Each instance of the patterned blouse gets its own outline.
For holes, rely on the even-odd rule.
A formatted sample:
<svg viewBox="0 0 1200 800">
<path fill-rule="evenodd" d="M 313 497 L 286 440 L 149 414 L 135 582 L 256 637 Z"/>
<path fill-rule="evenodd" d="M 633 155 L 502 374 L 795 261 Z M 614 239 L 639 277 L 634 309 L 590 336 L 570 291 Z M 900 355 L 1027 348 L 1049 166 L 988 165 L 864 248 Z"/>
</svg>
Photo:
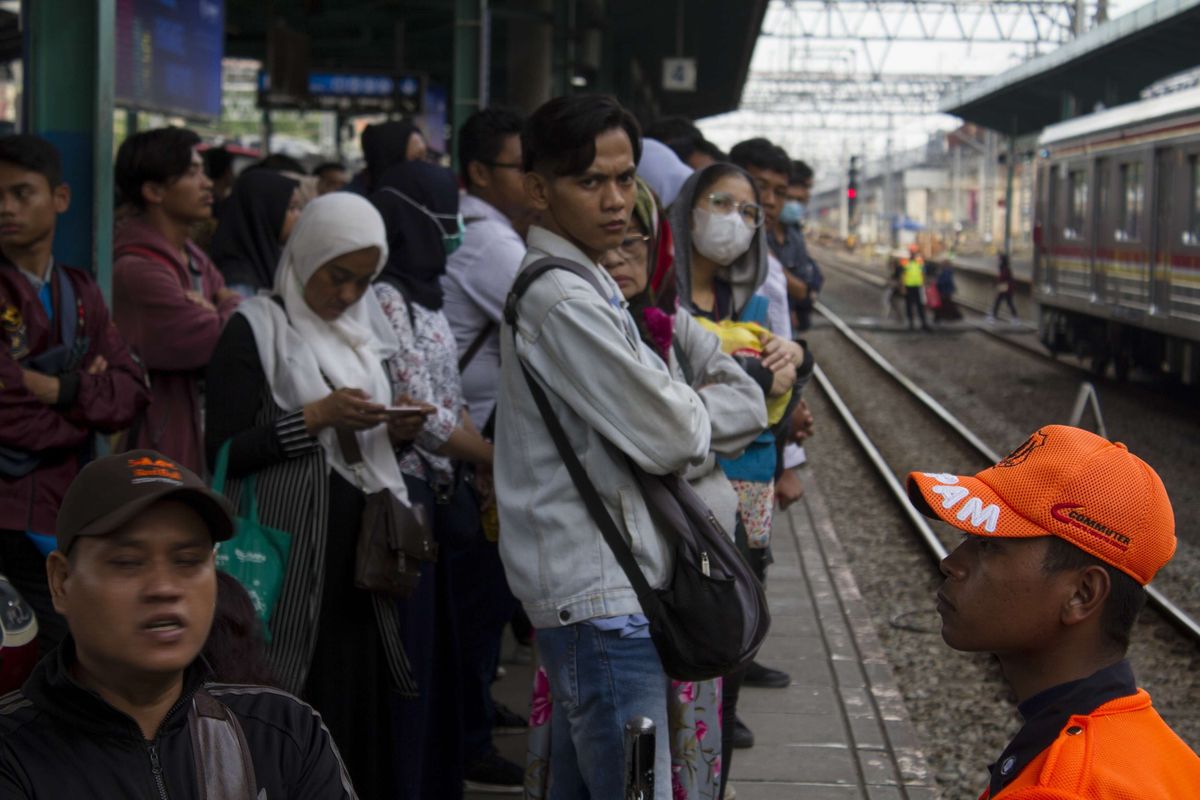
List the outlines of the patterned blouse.
<svg viewBox="0 0 1200 800">
<path fill-rule="evenodd" d="M 395 287 L 384 281 L 373 284 L 377 297 L 400 342 L 400 351 L 385 363 L 398 398 L 407 394 L 412 400 L 433 405 L 438 410 L 428 418 L 413 447 L 406 448 L 399 456 L 401 472 L 444 487 L 454 481 L 454 465 L 450 458 L 434 454 L 460 425 L 465 407 L 457 364 L 458 356 L 456 342 L 448 321 L 441 311 L 433 311 L 415 303 L 410 305 Z"/>
</svg>

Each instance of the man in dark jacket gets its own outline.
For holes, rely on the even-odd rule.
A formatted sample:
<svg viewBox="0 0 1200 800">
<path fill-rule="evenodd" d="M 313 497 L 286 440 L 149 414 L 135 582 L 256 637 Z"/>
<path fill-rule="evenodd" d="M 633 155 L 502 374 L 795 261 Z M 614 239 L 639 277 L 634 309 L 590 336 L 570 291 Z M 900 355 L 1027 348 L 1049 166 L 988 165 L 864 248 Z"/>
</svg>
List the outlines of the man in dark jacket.
<svg viewBox="0 0 1200 800">
<path fill-rule="evenodd" d="M 23 688 L 0 700 L 0 800 L 73 797 L 202 799 L 216 797 L 255 797 L 261 800 L 353 800 L 356 795 L 327 729 L 313 709 L 283 691 L 261 687 L 212 684 L 205 661 L 198 657 L 208 637 L 217 599 L 214 543 L 230 539 L 234 526 L 227 502 L 182 465 L 156 452 L 143 450 L 98 459 L 83 469 L 66 494 L 58 517 L 58 549 L 50 555 L 47 566 L 55 606 L 67 619 L 71 635 L 37 667 Z"/>
<path fill-rule="evenodd" d="M 57 216 L 68 209 L 70 189 L 62 180 L 59 154 L 50 143 L 31 135 L 0 137 L 0 569 L 28 601 L 39 618 L 41 652 L 49 651 L 66 633 L 64 622 L 53 612 L 47 587 L 44 554 L 54 547 L 55 519 L 64 492 L 90 454 L 95 432 L 111 432 L 127 427 L 149 400 L 145 377 L 112 322 L 98 286 L 88 273 L 56 262 L 51 251 Z"/>
</svg>

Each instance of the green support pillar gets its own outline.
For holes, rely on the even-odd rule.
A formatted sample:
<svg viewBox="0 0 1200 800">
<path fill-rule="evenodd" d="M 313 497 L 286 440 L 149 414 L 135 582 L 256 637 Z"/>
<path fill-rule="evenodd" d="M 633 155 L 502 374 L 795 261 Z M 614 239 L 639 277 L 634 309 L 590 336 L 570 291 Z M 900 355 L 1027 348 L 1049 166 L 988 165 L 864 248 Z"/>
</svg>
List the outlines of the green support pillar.
<svg viewBox="0 0 1200 800">
<path fill-rule="evenodd" d="M 483 31 L 482 0 L 455 0 L 455 24 L 452 122 L 453 134 L 452 151 L 457 169 L 457 135 L 469 116 L 480 109 L 481 88 L 480 83 L 480 61 Z"/>
<path fill-rule="evenodd" d="M 115 0 L 22 0 L 22 12 L 26 34 L 23 128 L 54 142 L 63 159 L 64 177 L 72 191 L 71 209 L 59 219 L 54 245 L 56 256 L 68 264 L 92 268 L 107 301 L 111 302 L 112 231 L 113 223 L 113 163 Z"/>
</svg>

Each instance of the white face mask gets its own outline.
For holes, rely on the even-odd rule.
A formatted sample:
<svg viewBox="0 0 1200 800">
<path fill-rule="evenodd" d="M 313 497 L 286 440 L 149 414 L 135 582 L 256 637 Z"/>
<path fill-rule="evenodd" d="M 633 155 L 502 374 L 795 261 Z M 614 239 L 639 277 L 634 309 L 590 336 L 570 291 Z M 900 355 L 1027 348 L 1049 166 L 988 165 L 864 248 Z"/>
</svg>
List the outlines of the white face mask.
<svg viewBox="0 0 1200 800">
<path fill-rule="evenodd" d="M 755 230 L 746 223 L 740 214 L 734 212 L 722 215 L 716 214 L 704 208 L 697 207 L 693 209 L 692 226 L 693 244 L 701 254 L 722 266 L 727 266 L 747 252 L 753 239 Z"/>
</svg>

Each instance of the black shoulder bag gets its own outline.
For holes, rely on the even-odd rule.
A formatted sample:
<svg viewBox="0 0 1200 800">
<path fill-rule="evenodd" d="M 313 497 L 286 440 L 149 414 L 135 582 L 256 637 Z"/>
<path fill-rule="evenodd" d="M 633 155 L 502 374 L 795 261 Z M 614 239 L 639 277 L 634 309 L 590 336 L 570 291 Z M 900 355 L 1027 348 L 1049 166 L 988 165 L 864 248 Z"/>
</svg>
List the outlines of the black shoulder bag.
<svg viewBox="0 0 1200 800">
<path fill-rule="evenodd" d="M 574 451 L 544 391 L 523 362 L 518 360 L 531 393 L 548 430 L 582 500 L 630 582 L 649 621 L 650 633 L 667 675 L 676 680 L 707 680 L 730 673 L 751 662 L 766 636 L 770 621 L 764 590 L 713 513 L 686 481 L 675 475 L 658 476 L 647 473 L 626 456 L 626 460 L 651 513 L 672 548 L 675 562 L 669 583 L 662 590 L 650 587 L 632 552 Z M 564 269 L 580 276 L 604 296 L 600 283 L 584 268 L 570 262 L 542 258 L 521 271 L 506 301 L 505 318 L 516 336 L 517 302 L 532 283 L 550 269 Z"/>
</svg>

